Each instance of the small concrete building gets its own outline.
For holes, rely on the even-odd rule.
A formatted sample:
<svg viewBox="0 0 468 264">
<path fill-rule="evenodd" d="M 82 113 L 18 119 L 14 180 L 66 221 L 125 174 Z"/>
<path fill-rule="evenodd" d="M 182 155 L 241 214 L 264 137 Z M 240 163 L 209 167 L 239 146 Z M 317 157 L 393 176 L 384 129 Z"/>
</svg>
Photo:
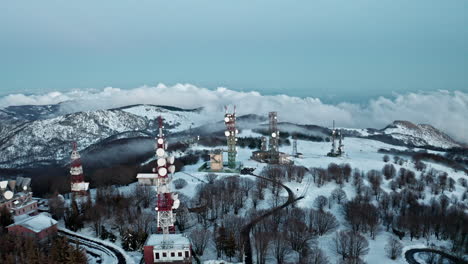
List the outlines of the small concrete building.
<svg viewBox="0 0 468 264">
<path fill-rule="evenodd" d="M 138 173 L 137 176 L 138 181 L 139 185 L 142 185 L 155 186 L 157 182 L 156 183 L 158 176 L 156 173 Z"/>
<path fill-rule="evenodd" d="M 189 239 L 182 234 L 169 234 L 165 236 L 166 240 L 163 239 L 164 235 L 162 234 L 151 234 L 148 238 L 145 244 L 144 249 L 144 259 L 146 264 L 152 264 L 156 263 L 161 264 L 192 264 L 191 245 Z"/>
<path fill-rule="evenodd" d="M 27 237 L 33 237 L 39 241 L 43 241 L 47 239 L 56 235 L 57 233 L 57 221 L 51 218 L 44 214 L 38 214 L 38 215 L 30 217 L 15 223 L 8 226 L 7 225 L 8 233 L 13 235 Z"/>
<path fill-rule="evenodd" d="M 213 152 L 209 154 L 210 156 L 210 163 L 209 161 L 210 170 L 214 172 L 218 172 L 223 170 L 223 154 L 222 150 L 214 150 Z"/>
</svg>

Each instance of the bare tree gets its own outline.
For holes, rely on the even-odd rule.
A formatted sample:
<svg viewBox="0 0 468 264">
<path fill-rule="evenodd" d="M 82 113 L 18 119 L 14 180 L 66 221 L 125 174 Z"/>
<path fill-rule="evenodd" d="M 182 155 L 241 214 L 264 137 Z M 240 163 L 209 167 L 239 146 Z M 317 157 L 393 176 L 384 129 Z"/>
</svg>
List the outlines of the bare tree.
<svg viewBox="0 0 468 264">
<path fill-rule="evenodd" d="M 383 161 L 386 162 L 388 162 L 390 159 L 388 155 L 384 155 L 383 157 Z"/>
<path fill-rule="evenodd" d="M 403 247 L 401 243 L 395 238 L 393 237 L 389 237 L 389 238 L 386 245 L 385 246 L 385 250 L 388 257 L 393 260 L 397 259 L 401 254 L 402 252 Z"/>
<path fill-rule="evenodd" d="M 349 231 L 338 231 L 335 235 L 332 240 L 332 246 L 337 254 L 341 256 L 342 260 L 348 263 L 356 264 L 362 262 L 361 257 L 367 254 L 369 250 L 368 241 L 361 235 L 357 232 Z"/>
<path fill-rule="evenodd" d="M 313 209 L 311 209 L 309 213 L 309 227 L 310 229 L 315 231 L 319 236 L 321 236 L 334 230 L 339 226 L 339 224 L 334 215 L 328 212 L 321 211 L 317 211 Z"/>
<path fill-rule="evenodd" d="M 218 176 L 217 174 L 213 173 L 209 173 L 204 176 L 206 181 L 210 184 L 213 184 L 216 179 Z"/>
<path fill-rule="evenodd" d="M 307 260 L 307 262 L 305 263 L 312 264 L 328 264 L 330 263 L 327 257 L 323 251 L 323 250 L 316 246 L 315 246 L 311 248 L 310 249 L 308 253 Z"/>
<path fill-rule="evenodd" d="M 274 238 L 272 242 L 272 248 L 274 256 L 277 262 L 277 264 L 284 264 L 285 262 L 285 257 L 291 252 L 291 248 L 288 242 L 287 238 L 287 234 L 284 232 L 275 232 L 274 234 Z"/>
<path fill-rule="evenodd" d="M 206 248 L 208 244 L 211 234 L 212 233 L 208 230 L 203 228 L 196 228 L 192 230 L 193 231 L 189 234 L 189 238 L 192 244 L 194 252 L 199 256 L 203 255 L 204 251 Z"/>
<path fill-rule="evenodd" d="M 337 188 L 333 190 L 331 196 L 338 204 L 341 204 L 341 202 L 345 201 L 347 198 L 345 191 L 340 188 Z"/>
<path fill-rule="evenodd" d="M 318 210 L 323 211 L 323 208 L 327 205 L 328 201 L 328 200 L 325 196 L 321 195 L 317 197 L 314 201 L 314 205 Z"/>
</svg>

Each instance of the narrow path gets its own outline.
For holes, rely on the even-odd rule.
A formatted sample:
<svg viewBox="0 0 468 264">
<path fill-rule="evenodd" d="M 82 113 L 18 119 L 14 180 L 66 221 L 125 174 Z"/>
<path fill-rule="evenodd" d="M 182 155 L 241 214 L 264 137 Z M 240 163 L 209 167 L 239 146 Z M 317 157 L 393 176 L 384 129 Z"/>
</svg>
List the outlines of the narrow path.
<svg viewBox="0 0 468 264">
<path fill-rule="evenodd" d="M 244 264 L 253 264 L 252 253 L 252 249 L 250 239 L 250 233 L 253 226 L 265 218 L 290 205 L 304 197 L 295 198 L 294 194 L 291 189 L 286 186 L 280 182 L 250 173 L 252 176 L 272 182 L 277 184 L 284 188 L 288 193 L 288 200 L 282 205 L 271 209 L 267 212 L 260 216 L 254 219 L 243 227 L 241 230 L 241 236 L 243 240 L 244 246 L 243 244 L 244 250 Z"/>
<path fill-rule="evenodd" d="M 68 237 L 70 240 L 79 242 L 79 243 L 84 245 L 84 246 L 96 249 L 100 251 L 111 258 L 115 259 L 114 263 L 121 264 L 127 264 L 127 261 L 125 257 L 120 251 L 113 247 L 100 242 L 95 240 L 92 240 L 86 237 L 78 235 L 79 234 L 69 232 L 63 229 L 59 229 L 58 232 L 62 235 Z"/>
<path fill-rule="evenodd" d="M 419 249 L 411 249 L 406 251 L 404 255 L 406 260 L 409 264 L 424 264 L 417 261 L 414 257 L 415 253 L 428 252 L 432 252 L 440 255 L 456 264 L 467 264 L 468 262 L 446 253 L 441 251 L 427 248 L 421 248 Z"/>
</svg>

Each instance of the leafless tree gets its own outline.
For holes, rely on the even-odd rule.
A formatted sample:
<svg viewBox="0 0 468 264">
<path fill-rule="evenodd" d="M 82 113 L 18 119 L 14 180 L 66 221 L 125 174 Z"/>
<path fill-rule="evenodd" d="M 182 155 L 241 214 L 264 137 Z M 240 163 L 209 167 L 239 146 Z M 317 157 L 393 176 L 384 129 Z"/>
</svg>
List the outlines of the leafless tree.
<svg viewBox="0 0 468 264">
<path fill-rule="evenodd" d="M 289 241 L 292 249 L 297 252 L 300 253 L 305 246 L 307 245 L 308 241 L 312 239 L 314 235 L 310 231 L 305 223 L 293 218 L 293 219 L 288 220 L 288 225 L 286 225 L 287 237 L 288 241 Z"/>
<path fill-rule="evenodd" d="M 345 201 L 347 197 L 345 191 L 344 192 L 341 188 L 337 188 L 333 190 L 331 196 L 338 204 L 341 204 L 341 202 Z"/>
<path fill-rule="evenodd" d="M 204 251 L 205 250 L 207 246 L 211 236 L 211 232 L 209 230 L 202 228 L 195 228 L 190 232 L 189 237 L 190 240 L 192 244 L 194 252 L 199 256 L 203 255 Z"/>
<path fill-rule="evenodd" d="M 209 173 L 204 176 L 206 181 L 210 184 L 213 184 L 216 179 L 218 176 L 217 174 L 213 173 Z"/>
<path fill-rule="evenodd" d="M 385 246 L 385 250 L 388 257 L 393 260 L 397 259 L 401 254 L 402 252 L 403 247 L 401 243 L 394 237 L 389 237 L 389 238 L 386 245 Z"/>
<path fill-rule="evenodd" d="M 309 229 L 312 230 L 317 233 L 317 235 L 321 236 L 336 229 L 339 225 L 339 224 L 334 215 L 328 212 L 313 210 L 315 209 L 311 209 L 309 213 Z"/>
<path fill-rule="evenodd" d="M 367 254 L 369 250 L 369 245 L 367 240 L 361 235 L 357 232 L 349 231 L 340 231 L 335 234 L 332 240 L 332 246 L 337 254 L 341 256 L 342 260 L 348 263 L 356 264 L 362 262 L 361 257 Z"/>
<path fill-rule="evenodd" d="M 287 238 L 287 234 L 284 232 L 275 232 L 274 234 L 274 238 L 272 242 L 272 248 L 274 256 L 277 262 L 277 264 L 284 264 L 286 256 L 291 252 L 291 248 L 288 242 Z"/>
<path fill-rule="evenodd" d="M 323 208 L 327 205 L 328 201 L 328 200 L 325 196 L 321 195 L 317 197 L 314 201 L 314 205 L 318 210 L 323 211 Z"/>
<path fill-rule="evenodd" d="M 314 246 L 308 250 L 307 260 L 308 261 L 304 263 L 311 264 L 328 264 L 330 263 L 327 257 L 323 251 L 323 250 L 316 246 Z"/>
<path fill-rule="evenodd" d="M 390 159 L 388 155 L 384 155 L 383 157 L 383 161 L 386 162 L 388 162 Z"/>
</svg>

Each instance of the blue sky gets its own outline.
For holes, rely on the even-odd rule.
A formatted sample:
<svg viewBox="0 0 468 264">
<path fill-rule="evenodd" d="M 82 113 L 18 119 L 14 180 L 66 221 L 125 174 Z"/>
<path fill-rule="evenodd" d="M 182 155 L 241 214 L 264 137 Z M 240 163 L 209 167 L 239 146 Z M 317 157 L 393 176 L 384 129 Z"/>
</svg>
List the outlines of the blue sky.
<svg viewBox="0 0 468 264">
<path fill-rule="evenodd" d="M 110 86 L 124 88 L 131 88 L 143 85 L 186 83 L 213 89 L 220 86 L 240 91 L 256 90 L 264 94 L 281 94 L 318 97 L 326 101 L 363 101 L 371 97 L 416 91 L 453 90 L 468 91 L 468 0 L 437 1 L 425 0 L 208 0 L 167 1 L 151 0 L 129 1 L 104 0 L 98 1 L 32 1 L 1 1 L 0 6 L 0 95 L 12 93 L 38 93 Z"/>
</svg>

